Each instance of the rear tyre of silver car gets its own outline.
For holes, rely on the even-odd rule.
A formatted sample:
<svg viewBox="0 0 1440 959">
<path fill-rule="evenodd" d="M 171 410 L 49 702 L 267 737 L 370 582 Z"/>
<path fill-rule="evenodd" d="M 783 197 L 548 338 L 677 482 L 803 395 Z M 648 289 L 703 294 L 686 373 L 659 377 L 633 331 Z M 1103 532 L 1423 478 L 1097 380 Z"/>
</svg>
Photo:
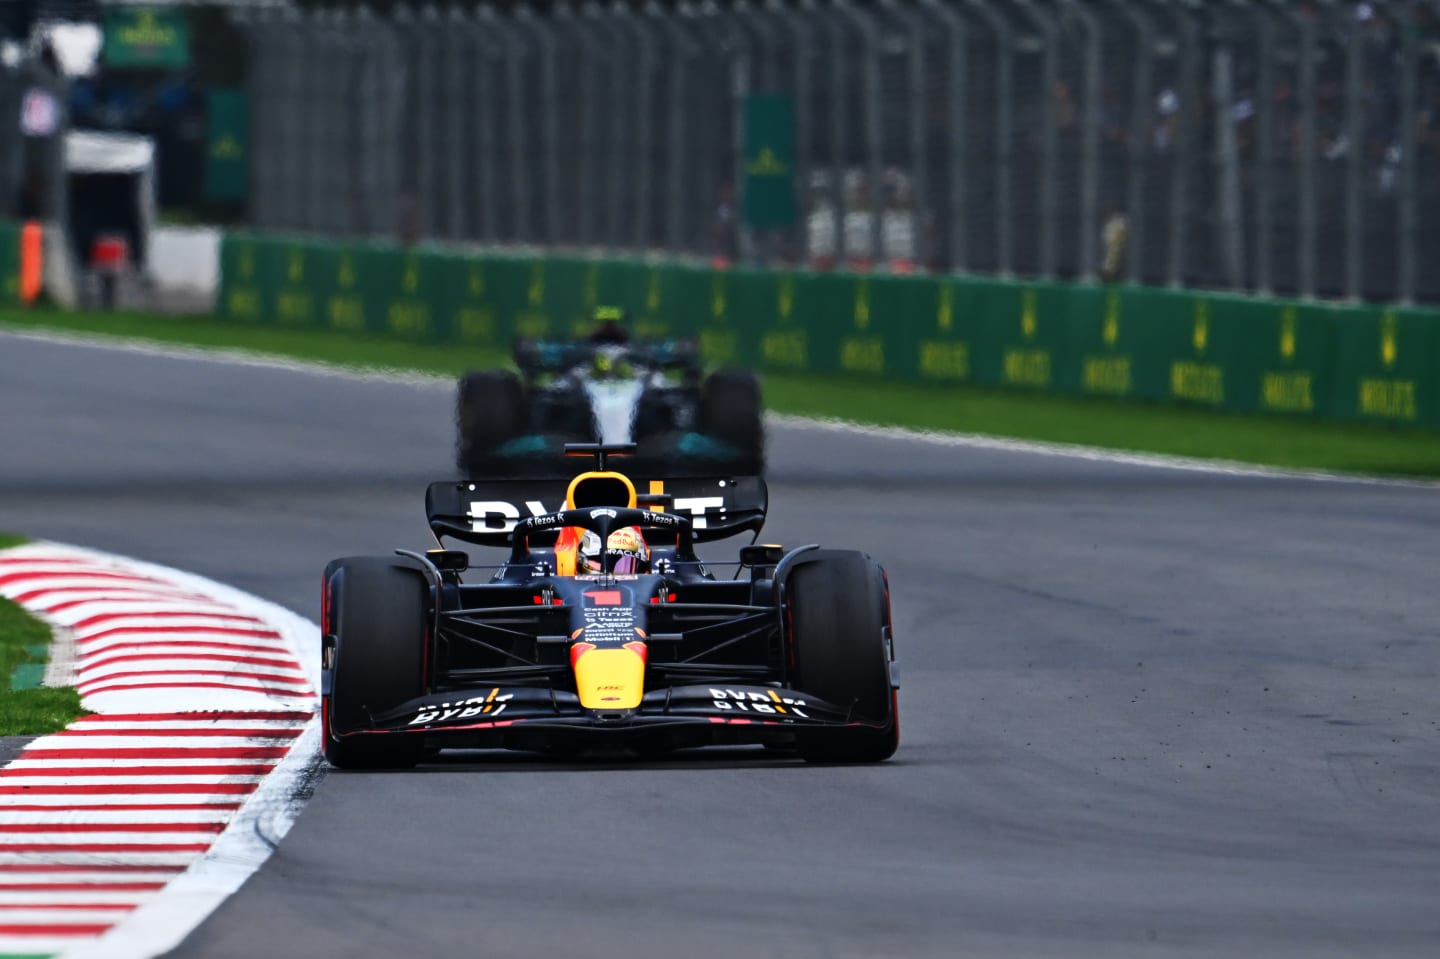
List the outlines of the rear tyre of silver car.
<svg viewBox="0 0 1440 959">
<path fill-rule="evenodd" d="M 380 733 L 340 736 L 370 727 L 374 716 L 424 693 L 423 665 L 426 636 L 427 588 L 421 573 L 397 557 L 353 557 L 330 563 L 323 586 L 327 593 L 322 618 L 334 640 L 330 691 L 323 701 L 323 749 L 326 759 L 336 767 L 348 769 L 411 768 L 419 761 L 423 743 L 417 735 Z"/>
<path fill-rule="evenodd" d="M 499 447 L 522 434 L 525 428 L 526 413 L 524 388 L 518 376 L 511 370 L 485 370 L 466 373 L 459 382 L 456 411 L 457 431 L 457 466 L 466 477 L 481 478 L 493 470 Z"/>
<path fill-rule="evenodd" d="M 883 570 L 864 553 L 836 550 L 798 567 L 787 577 L 787 605 L 795 672 L 793 687 L 850 712 L 852 719 L 866 722 L 841 729 L 800 730 L 797 735 L 798 752 L 806 761 L 859 763 L 883 761 L 893 755 L 898 745 L 899 729 L 895 692 L 891 684 L 890 616 Z"/>
<path fill-rule="evenodd" d="M 757 475 L 763 471 L 764 459 L 763 407 L 759 379 L 752 371 L 739 369 L 719 369 L 707 377 L 702 387 L 700 402 L 700 424 L 705 433 L 737 449 L 740 454 L 737 472 Z"/>
</svg>

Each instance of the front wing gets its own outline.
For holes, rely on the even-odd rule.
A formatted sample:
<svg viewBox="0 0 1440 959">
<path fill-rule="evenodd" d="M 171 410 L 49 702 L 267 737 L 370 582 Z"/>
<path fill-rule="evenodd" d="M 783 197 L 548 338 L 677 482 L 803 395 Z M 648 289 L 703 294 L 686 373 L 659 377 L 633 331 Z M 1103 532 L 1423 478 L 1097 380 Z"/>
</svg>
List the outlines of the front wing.
<svg viewBox="0 0 1440 959">
<path fill-rule="evenodd" d="M 584 709 L 576 693 L 531 687 L 488 687 L 421 697 L 373 717 L 371 726 L 345 735 L 401 735 L 426 737 L 427 743 L 436 747 L 539 749 L 572 746 L 653 746 L 666 749 L 729 744 L 785 744 L 801 731 L 811 737 L 861 728 L 882 729 L 886 726 L 852 717 L 847 709 L 794 691 L 762 686 L 689 685 L 647 692 L 637 709 L 613 713 Z"/>
</svg>

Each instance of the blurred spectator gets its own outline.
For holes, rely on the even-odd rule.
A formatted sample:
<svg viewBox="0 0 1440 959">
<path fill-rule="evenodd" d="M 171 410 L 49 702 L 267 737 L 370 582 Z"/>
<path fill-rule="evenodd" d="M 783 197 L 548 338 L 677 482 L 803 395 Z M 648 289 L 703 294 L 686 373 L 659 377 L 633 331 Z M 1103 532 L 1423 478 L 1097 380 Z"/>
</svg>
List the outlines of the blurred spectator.
<svg viewBox="0 0 1440 959">
<path fill-rule="evenodd" d="M 858 169 L 852 169 L 845 172 L 845 195 L 846 205 L 843 223 L 847 269 L 868 270 L 874 267 L 877 252 L 874 248 L 873 224 L 875 213 L 872 203 L 872 194 L 864 172 Z"/>
<path fill-rule="evenodd" d="M 909 178 L 896 168 L 886 170 L 885 201 L 881 225 L 885 264 L 894 273 L 909 273 L 914 271 L 916 264 L 916 220 Z"/>
<path fill-rule="evenodd" d="M 805 236 L 806 259 L 812 268 L 829 270 L 834 267 L 838 238 L 837 218 L 828 171 L 818 170 L 811 174 L 808 190 Z"/>
<path fill-rule="evenodd" d="M 1101 268 L 1101 279 L 1107 283 L 1119 282 L 1124 278 L 1128 249 L 1129 219 L 1122 209 L 1112 208 L 1107 214 L 1102 229 L 1102 238 L 1103 260 Z"/>
</svg>

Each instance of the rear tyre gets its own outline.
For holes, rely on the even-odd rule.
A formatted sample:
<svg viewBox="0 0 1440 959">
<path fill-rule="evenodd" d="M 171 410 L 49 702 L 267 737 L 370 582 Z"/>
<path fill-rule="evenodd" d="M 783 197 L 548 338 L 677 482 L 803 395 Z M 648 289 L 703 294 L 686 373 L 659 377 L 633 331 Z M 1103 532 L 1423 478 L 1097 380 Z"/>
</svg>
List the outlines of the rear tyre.
<svg viewBox="0 0 1440 959">
<path fill-rule="evenodd" d="M 763 407 L 758 377 L 752 371 L 737 369 L 722 369 L 714 372 L 704 382 L 700 399 L 700 424 L 702 429 L 711 436 L 736 448 L 740 453 L 739 472 L 759 474 L 763 469 L 764 455 Z"/>
<path fill-rule="evenodd" d="M 794 687 L 841 708 L 850 708 L 852 719 L 878 725 L 859 725 L 842 729 L 800 730 L 796 740 L 803 759 L 815 762 L 877 762 L 889 758 L 897 749 L 899 732 L 896 701 L 890 678 L 889 615 L 882 570 L 864 553 L 838 551 L 798 567 L 789 577 L 787 591 L 795 669 Z"/>
<path fill-rule="evenodd" d="M 419 760 L 423 744 L 420 737 L 404 734 L 338 735 L 370 727 L 371 717 L 421 695 L 424 688 L 423 666 L 426 637 L 427 588 L 420 572 L 388 557 L 351 557 L 331 564 L 327 569 L 323 618 L 334 638 L 330 691 L 323 701 L 323 752 L 329 763 L 340 768 L 409 768 Z"/>
<path fill-rule="evenodd" d="M 456 414 L 457 426 L 457 466 L 466 476 L 479 477 L 492 470 L 498 458 L 496 454 L 499 447 L 520 435 L 525 428 L 525 408 L 524 389 L 518 376 L 511 370 L 486 370 L 467 373 L 461 380 L 458 388 Z"/>
</svg>

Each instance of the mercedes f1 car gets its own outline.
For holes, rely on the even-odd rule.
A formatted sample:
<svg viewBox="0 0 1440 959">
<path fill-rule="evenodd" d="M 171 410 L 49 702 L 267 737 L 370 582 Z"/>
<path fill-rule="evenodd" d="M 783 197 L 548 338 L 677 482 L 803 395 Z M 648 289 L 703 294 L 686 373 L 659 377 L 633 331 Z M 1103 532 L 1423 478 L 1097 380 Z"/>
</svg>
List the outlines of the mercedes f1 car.
<svg viewBox="0 0 1440 959">
<path fill-rule="evenodd" d="M 558 484 L 511 481 L 435 482 L 426 492 L 427 517 L 439 549 L 336 559 L 324 570 L 321 607 L 323 751 L 330 763 L 341 768 L 409 767 L 442 748 L 504 748 L 577 756 L 593 748 L 645 756 L 706 745 L 755 744 L 812 761 L 873 762 L 889 758 L 898 746 L 897 681 L 886 573 L 865 553 L 808 545 L 788 550 L 754 542 L 765 520 L 768 494 L 760 477 L 643 481 L 606 467 L 607 447 L 593 445 L 597 468 Z M 649 571 L 623 573 L 605 551 L 596 572 L 569 574 L 555 545 L 567 527 L 592 533 L 604 544 L 615 530 L 639 528 L 649 544 Z M 754 534 L 733 562 L 701 560 L 695 545 L 746 532 Z M 467 551 L 443 548 L 447 539 L 507 551 L 497 564 L 474 565 Z"/>
<path fill-rule="evenodd" d="M 521 340 L 515 343 L 514 358 L 517 370 L 474 370 L 460 379 L 457 398 L 457 464 L 463 475 L 478 479 L 493 477 L 569 478 L 554 468 L 566 443 L 637 444 L 635 469 L 658 475 L 760 474 L 764 465 L 761 391 L 756 375 L 748 370 L 720 369 L 705 375 L 692 342 L 681 340 L 610 343 Z"/>
</svg>

